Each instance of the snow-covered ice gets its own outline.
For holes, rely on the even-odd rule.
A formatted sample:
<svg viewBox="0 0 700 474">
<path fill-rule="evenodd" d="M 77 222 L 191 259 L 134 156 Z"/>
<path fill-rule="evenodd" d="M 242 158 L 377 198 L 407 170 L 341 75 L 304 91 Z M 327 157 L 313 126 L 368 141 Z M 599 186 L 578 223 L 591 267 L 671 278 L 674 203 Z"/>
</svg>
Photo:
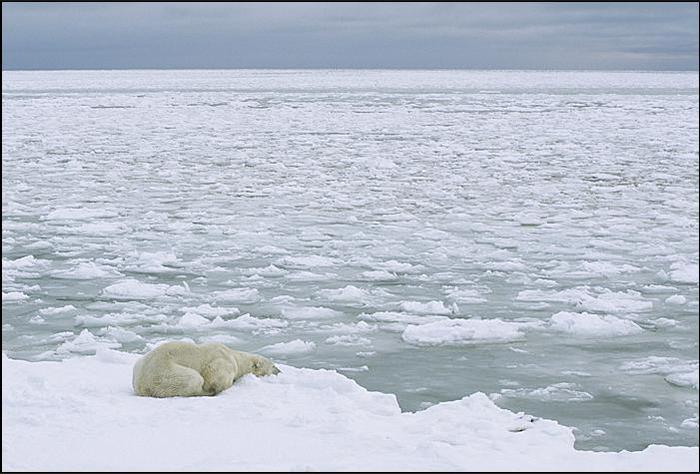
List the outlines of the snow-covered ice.
<svg viewBox="0 0 700 474">
<path fill-rule="evenodd" d="M 640 333 L 644 331 L 641 327 L 632 321 L 623 319 L 610 315 L 601 315 L 585 313 L 559 312 L 551 317 L 551 328 L 556 331 L 588 337 L 607 337 L 622 336 Z"/>
<path fill-rule="evenodd" d="M 137 356 L 102 348 L 96 356 L 72 358 L 61 362 L 29 362 L 2 357 L 2 391 L 3 471 L 154 471 L 185 470 L 208 471 L 359 471 L 405 470 L 452 471 L 578 471 L 583 466 L 589 471 L 698 471 L 698 448 L 652 445 L 642 451 L 611 453 L 575 450 L 572 430 L 555 422 L 499 408 L 481 392 L 453 401 L 447 401 L 416 412 L 402 412 L 394 395 L 370 391 L 335 371 L 306 369 L 280 364 L 281 374 L 262 378 L 247 375 L 216 397 L 156 399 L 136 396 L 131 389 L 131 371 Z"/>
<path fill-rule="evenodd" d="M 524 338 L 521 324 L 508 322 L 496 319 L 491 320 L 479 319 L 446 319 L 420 325 L 409 325 L 403 332 L 402 336 L 403 340 L 409 343 L 419 345 L 458 345 L 491 342 L 508 342 Z"/>
</svg>

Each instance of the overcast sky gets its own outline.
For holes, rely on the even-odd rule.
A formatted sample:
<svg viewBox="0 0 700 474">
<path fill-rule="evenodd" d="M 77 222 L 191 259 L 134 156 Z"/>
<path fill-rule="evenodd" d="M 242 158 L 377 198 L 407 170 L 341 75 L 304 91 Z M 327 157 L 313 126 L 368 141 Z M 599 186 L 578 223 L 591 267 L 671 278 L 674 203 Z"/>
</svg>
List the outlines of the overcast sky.
<svg viewBox="0 0 700 474">
<path fill-rule="evenodd" d="M 383 3 L 55 3 L 2 3 L 2 69 L 208 68 L 433 68 L 698 70 L 698 3 L 569 3 L 565 4 Z"/>
</svg>

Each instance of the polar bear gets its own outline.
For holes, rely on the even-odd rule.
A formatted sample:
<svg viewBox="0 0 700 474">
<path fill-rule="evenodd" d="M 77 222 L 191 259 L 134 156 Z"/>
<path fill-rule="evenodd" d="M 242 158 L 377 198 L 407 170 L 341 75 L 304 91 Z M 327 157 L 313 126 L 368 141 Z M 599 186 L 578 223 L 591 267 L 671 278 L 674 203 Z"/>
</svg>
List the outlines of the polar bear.
<svg viewBox="0 0 700 474">
<path fill-rule="evenodd" d="M 132 382 L 134 392 L 140 396 L 163 397 L 215 395 L 231 387 L 236 380 L 246 374 L 251 373 L 257 376 L 271 375 L 279 373 L 279 369 L 268 359 L 262 356 L 245 352 L 232 350 L 222 344 L 214 343 L 200 345 L 186 342 L 168 342 L 157 347 L 139 359 L 134 366 Z"/>
</svg>

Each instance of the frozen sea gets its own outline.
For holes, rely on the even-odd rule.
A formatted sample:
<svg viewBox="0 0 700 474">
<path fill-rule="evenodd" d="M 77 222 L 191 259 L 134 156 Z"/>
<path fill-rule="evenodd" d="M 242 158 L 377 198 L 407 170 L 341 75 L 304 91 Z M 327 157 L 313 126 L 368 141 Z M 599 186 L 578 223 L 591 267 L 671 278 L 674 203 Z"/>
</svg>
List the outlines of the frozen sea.
<svg viewBox="0 0 700 474">
<path fill-rule="evenodd" d="M 698 73 L 620 72 L 228 70 L 224 71 L 112 71 L 2 72 L 2 349 L 9 357 L 37 361 L 80 357 L 105 347 L 141 354 L 163 340 L 219 341 L 240 350 L 259 352 L 290 366 L 335 369 L 368 389 L 397 394 L 402 410 L 413 411 L 482 391 L 501 407 L 575 426 L 576 448 L 592 450 L 640 450 L 651 444 L 698 446 Z"/>
</svg>

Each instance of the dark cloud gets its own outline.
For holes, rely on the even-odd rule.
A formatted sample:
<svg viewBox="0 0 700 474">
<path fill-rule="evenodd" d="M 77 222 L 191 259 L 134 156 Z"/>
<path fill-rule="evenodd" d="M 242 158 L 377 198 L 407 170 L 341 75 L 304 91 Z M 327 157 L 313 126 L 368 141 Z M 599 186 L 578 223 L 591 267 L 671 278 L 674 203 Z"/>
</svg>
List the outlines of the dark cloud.
<svg viewBox="0 0 700 474">
<path fill-rule="evenodd" d="M 698 70 L 698 3 L 406 3 L 42 3 L 2 3 L 2 45 L 3 69 L 176 68 L 479 68 Z"/>
</svg>

